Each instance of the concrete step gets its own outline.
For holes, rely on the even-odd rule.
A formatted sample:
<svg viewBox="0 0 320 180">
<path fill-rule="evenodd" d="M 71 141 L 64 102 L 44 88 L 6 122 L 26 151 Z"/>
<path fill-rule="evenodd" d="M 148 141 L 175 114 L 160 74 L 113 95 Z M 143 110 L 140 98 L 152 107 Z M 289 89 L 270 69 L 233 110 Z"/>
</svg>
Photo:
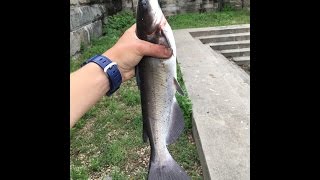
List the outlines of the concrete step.
<svg viewBox="0 0 320 180">
<path fill-rule="evenodd" d="M 250 40 L 250 32 L 245 32 L 247 33 L 240 33 L 221 35 L 203 36 L 199 37 L 199 40 L 204 44 L 220 42 L 233 41 L 237 41 Z"/>
<path fill-rule="evenodd" d="M 250 46 L 250 40 L 246 40 L 242 41 L 230 41 L 226 42 L 210 43 L 208 44 L 212 49 L 217 50 L 235 49 L 242 48 L 249 48 Z"/>
<path fill-rule="evenodd" d="M 249 65 L 250 63 L 250 56 L 243 56 L 241 57 L 233 57 L 230 59 L 236 63 L 236 64 L 241 65 Z"/>
<path fill-rule="evenodd" d="M 217 35 L 227 34 L 240 33 L 250 32 L 250 27 L 244 27 L 240 26 L 242 27 L 229 27 L 222 29 L 216 29 L 204 31 L 191 32 L 190 34 L 194 37 L 206 36 Z"/>
<path fill-rule="evenodd" d="M 232 57 L 246 56 L 250 56 L 250 48 L 241 48 L 239 49 L 230 49 L 218 51 L 219 52 L 227 58 Z"/>
</svg>

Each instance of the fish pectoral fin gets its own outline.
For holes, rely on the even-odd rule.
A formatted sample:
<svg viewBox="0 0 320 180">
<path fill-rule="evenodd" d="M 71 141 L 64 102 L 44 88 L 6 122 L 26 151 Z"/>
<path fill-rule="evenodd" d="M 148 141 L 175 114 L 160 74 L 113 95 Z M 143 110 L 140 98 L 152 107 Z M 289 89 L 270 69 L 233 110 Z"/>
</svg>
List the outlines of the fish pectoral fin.
<svg viewBox="0 0 320 180">
<path fill-rule="evenodd" d="M 144 130 L 143 135 L 142 139 L 143 137 L 143 142 L 146 143 L 148 143 L 149 139 L 147 134 Z"/>
<path fill-rule="evenodd" d="M 181 87 L 176 79 L 175 78 L 173 79 L 175 88 L 178 92 L 180 95 L 184 95 L 184 93 Z"/>
<path fill-rule="evenodd" d="M 137 85 L 139 90 L 140 90 L 140 82 L 139 69 L 137 65 L 135 68 L 135 73 Z"/>
<path fill-rule="evenodd" d="M 147 132 L 146 122 L 144 120 L 143 122 L 143 131 L 142 136 L 144 144 L 145 143 L 147 143 L 149 139 Z"/>
<path fill-rule="evenodd" d="M 183 114 L 179 105 L 177 102 L 176 98 L 174 98 L 173 101 L 172 110 L 171 108 L 170 125 L 169 130 L 166 139 L 167 145 L 174 143 L 176 141 L 183 131 L 184 127 L 184 119 Z"/>
</svg>

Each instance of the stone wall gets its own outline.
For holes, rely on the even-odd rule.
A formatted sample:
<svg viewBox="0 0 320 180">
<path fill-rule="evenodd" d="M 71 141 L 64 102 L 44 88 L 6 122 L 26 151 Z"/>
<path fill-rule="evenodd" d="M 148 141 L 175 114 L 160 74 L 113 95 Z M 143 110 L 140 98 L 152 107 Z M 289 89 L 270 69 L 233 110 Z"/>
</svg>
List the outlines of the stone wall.
<svg viewBox="0 0 320 180">
<path fill-rule="evenodd" d="M 102 26 L 104 22 L 104 18 L 106 17 L 106 8 L 105 4 L 106 4 L 104 0 L 70 0 L 70 56 L 73 56 L 80 52 L 81 45 L 86 46 L 90 43 L 93 38 L 96 38 L 102 35 Z"/>
<path fill-rule="evenodd" d="M 219 4 L 222 0 L 159 0 L 159 3 L 162 9 L 163 13 L 167 16 L 169 16 L 182 13 L 191 12 L 202 12 L 216 10 L 219 8 Z M 245 8 L 250 6 L 250 0 L 223 0 L 224 3 L 225 4 L 229 3 L 229 4 L 237 9 L 238 9 L 242 8 L 242 4 L 243 4 Z M 137 5 L 138 0 L 122 0 L 122 3 L 123 9 L 130 10 L 135 10 Z"/>
<path fill-rule="evenodd" d="M 229 0 L 229 2 L 231 5 L 237 9 L 248 8 L 250 8 L 250 0 Z"/>
<path fill-rule="evenodd" d="M 243 5 L 244 3 L 244 8 L 246 8 L 250 10 L 250 0 L 244 0 Z"/>
<path fill-rule="evenodd" d="M 136 11 L 137 3 L 138 5 L 138 0 L 122 0 L 122 6 L 124 10 L 131 10 L 135 12 Z"/>
<path fill-rule="evenodd" d="M 181 13 L 188 12 L 198 12 L 202 10 L 200 9 L 209 10 L 213 10 L 217 8 L 218 7 L 218 3 L 213 0 L 159 0 L 159 3 L 163 12 L 166 16 L 169 16 Z M 137 7 L 138 0 L 122 0 L 122 3 L 123 9 L 128 10 L 136 10 L 136 5 Z"/>
<path fill-rule="evenodd" d="M 122 3 L 123 5 L 123 0 L 105 0 L 106 7 L 107 9 L 108 15 L 112 15 L 122 10 L 123 6 Z"/>
</svg>

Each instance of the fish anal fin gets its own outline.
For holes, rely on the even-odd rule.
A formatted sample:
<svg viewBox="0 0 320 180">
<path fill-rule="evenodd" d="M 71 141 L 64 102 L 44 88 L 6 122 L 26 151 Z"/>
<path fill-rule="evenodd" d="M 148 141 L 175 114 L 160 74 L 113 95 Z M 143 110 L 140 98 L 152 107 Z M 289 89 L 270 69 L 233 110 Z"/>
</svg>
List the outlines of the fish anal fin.
<svg viewBox="0 0 320 180">
<path fill-rule="evenodd" d="M 181 134 L 183 132 L 184 126 L 184 119 L 183 114 L 180 107 L 175 98 L 174 98 L 173 102 L 174 102 L 172 106 L 170 120 L 170 125 L 166 140 L 167 144 L 171 144 L 175 142 Z"/>
</svg>

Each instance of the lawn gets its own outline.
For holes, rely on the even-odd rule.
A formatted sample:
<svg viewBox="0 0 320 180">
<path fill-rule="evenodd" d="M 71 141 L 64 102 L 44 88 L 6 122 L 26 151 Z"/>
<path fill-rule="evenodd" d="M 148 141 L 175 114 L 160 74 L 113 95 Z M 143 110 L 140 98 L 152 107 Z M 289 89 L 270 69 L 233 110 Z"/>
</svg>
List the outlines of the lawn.
<svg viewBox="0 0 320 180">
<path fill-rule="evenodd" d="M 135 78 L 122 84 L 120 89 L 110 97 L 105 97 L 100 101 L 88 112 L 79 121 L 71 130 L 70 143 L 70 147 L 71 179 L 77 180 L 88 179 L 100 179 L 106 176 L 111 176 L 113 180 L 132 179 L 145 179 L 148 171 L 148 165 L 150 153 L 150 148 L 148 143 L 143 143 L 142 138 L 142 127 L 140 99 L 139 91 L 136 84 Z M 194 179 L 202 179 L 202 171 L 195 143 L 192 137 L 191 110 L 191 103 L 187 96 L 176 95 L 179 103 L 183 110 L 186 124 L 184 133 L 179 138 L 177 142 L 169 146 L 169 150 L 174 158 L 187 172 Z M 112 46 L 126 29 L 132 25 L 135 21 L 131 13 L 127 12 L 123 12 L 109 18 L 108 24 L 103 30 L 105 35 L 98 39 L 94 40 L 91 46 L 83 49 L 81 55 L 78 59 L 70 61 L 70 73 L 79 68 L 81 63 L 93 55 L 101 53 Z M 226 11 L 215 13 L 195 13 L 172 16 L 168 20 L 173 29 L 211 26 L 235 24 L 249 23 L 249 12 L 245 11 Z M 178 80 L 185 92 L 187 93 L 184 85 L 182 75 L 178 67 Z"/>
<path fill-rule="evenodd" d="M 243 24 L 250 23 L 250 12 L 246 10 L 241 10 L 237 11 L 230 11 L 214 12 L 196 13 L 192 13 L 182 14 L 174 16 L 169 16 L 168 21 L 172 28 L 175 29 L 193 28 L 206 27 L 221 26 L 239 24 Z"/>
</svg>

